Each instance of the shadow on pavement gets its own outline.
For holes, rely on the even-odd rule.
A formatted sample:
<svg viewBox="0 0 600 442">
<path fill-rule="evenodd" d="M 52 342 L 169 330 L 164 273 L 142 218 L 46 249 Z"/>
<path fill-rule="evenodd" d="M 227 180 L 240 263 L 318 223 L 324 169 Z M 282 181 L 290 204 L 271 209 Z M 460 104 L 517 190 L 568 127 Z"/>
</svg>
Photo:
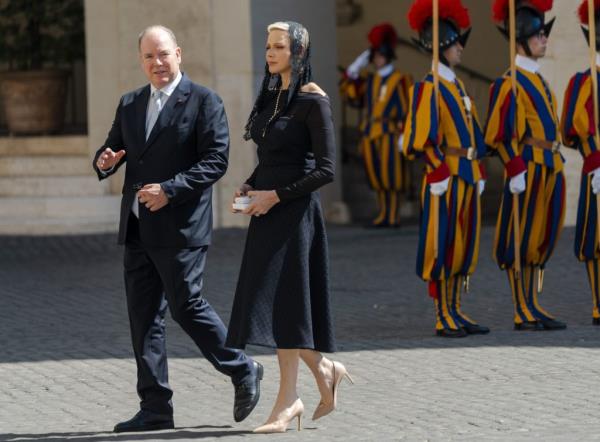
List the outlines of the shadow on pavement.
<svg viewBox="0 0 600 442">
<path fill-rule="evenodd" d="M 464 311 L 479 322 L 492 328 L 492 334 L 453 340 L 433 337 L 434 322 L 432 300 L 427 296 L 425 284 L 414 273 L 418 228 L 412 226 L 391 230 L 367 230 L 356 227 L 339 227 L 329 226 L 333 307 L 338 342 L 341 351 L 371 350 L 397 348 L 448 348 L 490 346 L 583 347 L 596 348 L 600 346 L 600 327 L 591 326 L 591 297 L 584 266 L 575 259 L 572 250 L 574 229 L 565 229 L 547 269 L 541 304 L 570 326 L 566 331 L 542 332 L 512 332 L 512 303 L 505 274 L 492 261 L 493 227 L 483 229 L 478 270 L 471 281 L 471 293 L 464 296 Z M 0 237 L 0 347 L 0 363 L 30 361 L 75 359 L 132 358 L 122 276 L 122 248 L 117 246 L 114 234 L 60 237 Z M 205 279 L 205 296 L 227 323 L 245 239 L 244 229 L 223 229 L 215 231 L 209 254 Z M 169 319 L 168 345 L 170 357 L 202 357 L 191 340 Z M 270 349 L 251 349 L 251 353 L 271 353 Z"/>
<path fill-rule="evenodd" d="M 53 440 L 86 441 L 134 441 L 157 440 L 197 439 L 210 438 L 216 438 L 232 436 L 239 436 L 252 433 L 248 431 L 230 430 L 232 426 L 217 426 L 204 425 L 192 427 L 178 428 L 173 430 L 131 433 L 93 432 L 59 432 L 32 434 L 0 433 L 0 441 L 10 442 Z"/>
</svg>

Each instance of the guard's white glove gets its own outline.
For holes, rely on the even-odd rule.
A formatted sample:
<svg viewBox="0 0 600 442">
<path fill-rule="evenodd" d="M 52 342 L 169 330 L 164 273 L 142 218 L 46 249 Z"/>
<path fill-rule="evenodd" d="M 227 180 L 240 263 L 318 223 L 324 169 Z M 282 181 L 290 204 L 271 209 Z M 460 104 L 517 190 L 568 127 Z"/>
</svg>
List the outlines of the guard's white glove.
<svg viewBox="0 0 600 442">
<path fill-rule="evenodd" d="M 368 66 L 369 62 L 370 54 L 370 49 L 367 49 L 358 56 L 350 65 L 347 69 L 346 73 L 348 77 L 354 80 L 358 78 L 361 70 Z"/>
<path fill-rule="evenodd" d="M 524 171 L 519 174 L 511 178 L 509 182 L 509 188 L 511 193 L 515 194 L 519 194 L 525 191 L 526 187 L 525 175 L 526 171 Z"/>
<path fill-rule="evenodd" d="M 480 196 L 484 191 L 486 182 L 487 181 L 482 179 L 478 181 L 478 192 Z"/>
<path fill-rule="evenodd" d="M 598 168 L 589 173 L 592 175 L 591 183 L 593 194 L 598 194 L 600 191 L 600 168 Z"/>
<path fill-rule="evenodd" d="M 435 182 L 430 184 L 430 190 L 433 195 L 440 196 L 444 194 L 447 191 L 449 182 L 449 177 L 441 181 L 437 182 Z"/>
<path fill-rule="evenodd" d="M 403 135 L 403 133 L 399 136 L 397 145 L 398 149 L 399 152 L 403 152 L 404 133 Z"/>
</svg>

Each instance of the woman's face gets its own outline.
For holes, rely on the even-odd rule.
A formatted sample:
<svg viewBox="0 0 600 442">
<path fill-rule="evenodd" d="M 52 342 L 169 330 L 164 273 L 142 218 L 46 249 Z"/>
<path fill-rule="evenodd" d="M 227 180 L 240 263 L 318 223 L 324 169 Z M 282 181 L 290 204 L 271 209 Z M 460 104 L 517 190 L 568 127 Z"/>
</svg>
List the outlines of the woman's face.
<svg viewBox="0 0 600 442">
<path fill-rule="evenodd" d="M 290 70 L 291 69 L 290 60 L 291 53 L 290 46 L 290 40 L 288 32 L 286 31 L 274 29 L 268 33 L 268 37 L 266 45 L 266 60 L 271 74 L 280 74 Z"/>
</svg>

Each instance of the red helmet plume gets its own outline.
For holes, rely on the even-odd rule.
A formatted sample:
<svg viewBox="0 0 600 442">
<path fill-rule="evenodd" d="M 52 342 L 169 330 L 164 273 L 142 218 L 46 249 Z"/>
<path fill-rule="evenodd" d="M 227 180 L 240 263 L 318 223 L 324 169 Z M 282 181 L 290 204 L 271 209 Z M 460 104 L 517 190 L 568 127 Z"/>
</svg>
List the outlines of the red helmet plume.
<svg viewBox="0 0 600 442">
<path fill-rule="evenodd" d="M 581 4 L 578 9 L 578 15 L 580 20 L 583 25 L 588 25 L 589 21 L 588 6 L 588 0 L 584 0 Z M 600 0 L 594 0 L 594 8 L 595 14 L 599 14 L 598 13 L 600 9 Z"/>
<path fill-rule="evenodd" d="M 470 25 L 470 19 L 468 9 L 463 6 L 460 0 L 439 0 L 439 15 L 441 20 L 448 20 L 454 23 L 459 28 L 468 28 Z M 433 0 L 416 0 L 412 5 L 408 13 L 408 19 L 410 27 L 416 31 L 421 32 L 433 14 Z"/>
<path fill-rule="evenodd" d="M 495 0 L 492 8 L 494 21 L 500 22 L 504 22 L 508 18 L 509 8 L 509 0 Z M 526 4 L 532 7 L 541 13 L 544 13 L 552 8 L 553 4 L 553 0 L 517 0 L 517 6 L 524 4 Z"/>
<path fill-rule="evenodd" d="M 370 43 L 372 48 L 376 49 L 380 48 L 384 44 L 386 44 L 393 48 L 397 45 L 397 34 L 394 28 L 391 24 L 386 22 L 375 26 L 369 32 L 367 37 Z"/>
</svg>

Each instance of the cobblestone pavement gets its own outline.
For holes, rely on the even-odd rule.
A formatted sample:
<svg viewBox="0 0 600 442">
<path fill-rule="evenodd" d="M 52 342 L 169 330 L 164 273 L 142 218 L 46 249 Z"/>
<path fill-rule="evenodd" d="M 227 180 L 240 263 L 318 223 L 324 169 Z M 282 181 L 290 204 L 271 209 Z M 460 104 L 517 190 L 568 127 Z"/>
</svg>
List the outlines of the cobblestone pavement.
<svg viewBox="0 0 600 442">
<path fill-rule="evenodd" d="M 306 419 L 300 434 L 291 428 L 286 435 L 262 436 L 248 433 L 267 417 L 276 393 L 277 365 L 272 352 L 257 348 L 248 349 L 266 368 L 262 399 L 254 413 L 244 423 L 234 424 L 232 416 L 233 389 L 227 380 L 208 365 L 186 335 L 170 320 L 168 328 L 170 379 L 174 392 L 176 430 L 162 432 L 115 435 L 110 432 L 114 424 L 136 412 L 135 367 L 130 347 L 122 278 L 122 251 L 112 235 L 38 238 L 0 237 L 0 441 L 28 441 L 69 439 L 85 441 L 212 440 L 300 440 L 381 441 L 512 440 L 580 441 L 600 440 L 600 327 L 591 326 L 591 300 L 583 266 L 572 254 L 573 229 L 566 229 L 547 273 L 542 304 L 570 325 L 565 332 L 512 332 L 512 309 L 506 279 L 491 260 L 492 228 L 484 229 L 480 265 L 472 283 L 472 292 L 465 300 L 465 311 L 493 329 L 491 335 L 449 340 L 433 337 L 433 309 L 422 282 L 413 274 L 417 238 L 415 226 L 392 231 L 367 230 L 351 227 L 331 227 L 330 236 L 333 293 L 338 340 L 341 350 L 334 358 L 345 363 L 357 384 L 341 384 L 339 410 L 316 423 Z M 227 321 L 246 233 L 242 229 L 218 230 L 209 253 L 204 294 Z M 314 383 L 304 366 L 299 378 L 300 392 L 310 418 L 318 400 Z"/>
</svg>

